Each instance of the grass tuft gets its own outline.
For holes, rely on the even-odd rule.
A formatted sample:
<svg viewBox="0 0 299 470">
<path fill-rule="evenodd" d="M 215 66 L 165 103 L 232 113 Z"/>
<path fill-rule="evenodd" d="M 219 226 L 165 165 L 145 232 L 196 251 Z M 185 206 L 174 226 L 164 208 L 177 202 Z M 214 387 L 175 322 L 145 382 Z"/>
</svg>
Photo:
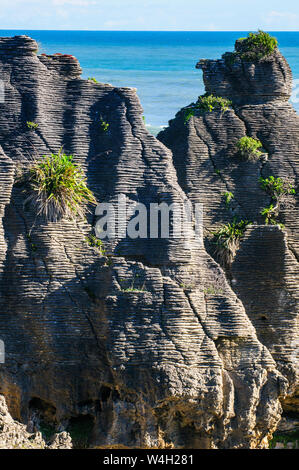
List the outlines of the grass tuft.
<svg viewBox="0 0 299 470">
<path fill-rule="evenodd" d="M 94 77 L 88 77 L 88 81 L 91 81 L 95 83 L 99 83 L 98 80 Z"/>
<path fill-rule="evenodd" d="M 261 188 L 267 192 L 272 198 L 277 200 L 281 197 L 285 195 L 289 195 L 289 194 L 293 195 L 296 193 L 294 187 L 288 182 L 279 177 L 269 176 L 270 177 L 263 179 L 265 178 L 260 177 L 259 181 L 260 181 Z"/>
<path fill-rule="evenodd" d="M 97 202 L 93 194 L 88 188 L 86 184 L 86 179 L 82 168 L 77 164 L 73 162 L 73 156 L 64 154 L 61 150 L 59 153 L 37 159 L 21 177 L 22 181 L 26 183 L 30 193 L 24 204 L 29 202 L 33 204 L 37 210 L 38 215 L 42 215 L 49 221 L 57 221 L 64 217 L 71 219 L 75 219 L 77 217 L 84 218 L 88 203 L 96 206 Z"/>
<path fill-rule="evenodd" d="M 235 45 L 235 49 L 240 58 L 247 61 L 258 61 L 272 55 L 277 48 L 278 42 L 276 38 L 271 36 L 269 33 L 260 30 L 254 33 L 250 32 L 246 38 L 241 38 L 236 41 Z"/>
<path fill-rule="evenodd" d="M 279 177 L 274 177 L 273 175 L 266 178 L 260 177 L 259 181 L 262 189 L 266 192 L 271 196 L 271 202 L 270 206 L 262 209 L 260 213 L 265 219 L 265 224 L 279 225 L 283 228 L 283 224 L 279 223 L 277 219 L 280 211 L 281 205 L 288 196 L 291 196 L 296 194 L 295 188 L 288 182 Z"/>
<path fill-rule="evenodd" d="M 100 122 L 101 131 L 105 133 L 109 130 L 109 123 L 104 120 L 101 117 Z"/>
<path fill-rule="evenodd" d="M 35 130 L 37 129 L 39 125 L 36 123 L 29 121 L 27 121 L 26 124 L 27 128 L 31 130 Z"/>
<path fill-rule="evenodd" d="M 190 107 L 185 110 L 184 122 L 187 123 L 191 117 L 195 114 L 196 111 L 207 112 L 211 112 L 216 110 L 220 110 L 223 112 L 227 111 L 232 104 L 230 100 L 219 96 L 215 96 L 212 94 L 206 94 L 199 97 L 197 102 Z"/>
<path fill-rule="evenodd" d="M 229 207 L 231 202 L 234 197 L 234 194 L 232 192 L 226 191 L 228 192 L 223 193 L 223 198 L 224 196 L 226 206 L 227 208 Z"/>
<path fill-rule="evenodd" d="M 98 238 L 94 235 L 93 234 L 89 234 L 85 239 L 87 243 L 89 246 L 97 249 L 101 255 L 104 255 L 105 253 L 104 245 L 102 240 Z"/>
<path fill-rule="evenodd" d="M 259 159 L 261 157 L 262 153 L 262 152 L 258 150 L 258 149 L 262 147 L 262 143 L 257 139 L 252 138 L 252 137 L 245 136 L 241 138 L 240 138 L 237 144 L 238 151 L 241 157 L 247 160 L 251 160 L 255 161 Z"/>
<path fill-rule="evenodd" d="M 229 268 L 234 258 L 239 247 L 240 241 L 244 234 L 246 227 L 251 223 L 246 220 L 242 220 L 238 222 L 234 218 L 233 222 L 222 226 L 219 230 L 213 232 L 214 238 L 215 250 L 215 254 L 223 266 Z"/>
</svg>

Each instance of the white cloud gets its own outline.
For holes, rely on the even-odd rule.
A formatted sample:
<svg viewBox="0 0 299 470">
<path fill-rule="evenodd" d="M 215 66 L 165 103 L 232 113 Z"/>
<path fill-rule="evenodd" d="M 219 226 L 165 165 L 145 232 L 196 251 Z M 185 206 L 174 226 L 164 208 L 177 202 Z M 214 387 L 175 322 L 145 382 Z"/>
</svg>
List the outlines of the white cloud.
<svg viewBox="0 0 299 470">
<path fill-rule="evenodd" d="M 105 22 L 104 22 L 103 26 L 106 28 L 114 28 L 126 26 L 128 25 L 128 21 L 124 20 L 118 20 L 120 21 L 113 20 L 109 20 Z"/>
<path fill-rule="evenodd" d="M 287 12 L 271 11 L 268 16 L 270 18 L 284 18 L 290 20 L 294 20 L 298 19 L 298 15 L 294 13 L 290 12 Z"/>
<path fill-rule="evenodd" d="M 283 29 L 289 29 L 293 27 L 296 29 L 298 28 L 299 19 L 299 15 L 295 13 L 288 11 L 277 11 L 273 10 L 268 14 L 266 18 L 266 22 L 268 26 L 278 26 Z"/>
<path fill-rule="evenodd" d="M 52 3 L 56 6 L 70 5 L 75 6 L 85 6 L 97 5 L 98 2 L 94 0 L 52 0 Z"/>
</svg>

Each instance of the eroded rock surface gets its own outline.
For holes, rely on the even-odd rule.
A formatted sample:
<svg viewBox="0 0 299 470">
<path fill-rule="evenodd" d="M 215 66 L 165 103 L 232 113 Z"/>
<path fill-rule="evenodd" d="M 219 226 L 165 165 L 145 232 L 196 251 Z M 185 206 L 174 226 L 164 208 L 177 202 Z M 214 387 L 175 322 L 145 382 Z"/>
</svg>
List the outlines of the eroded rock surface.
<svg viewBox="0 0 299 470">
<path fill-rule="evenodd" d="M 0 395 L 0 449 L 68 449 L 72 448 L 72 440 L 67 432 L 56 433 L 52 440 L 52 442 L 48 444 L 44 441 L 40 432 L 31 433 L 27 430 L 25 425 L 13 420 L 9 412 L 3 395 Z"/>
<path fill-rule="evenodd" d="M 292 79 L 290 67 L 277 49 L 272 55 L 258 62 L 247 62 L 238 57 L 231 62 L 229 52 L 219 60 L 200 60 L 196 67 L 203 69 L 203 77 L 207 92 L 232 100 L 232 106 L 226 111 L 203 112 L 199 110 L 186 122 L 186 109 L 181 110 L 158 137 L 173 153 L 173 159 L 180 185 L 193 203 L 203 203 L 204 210 L 205 245 L 210 254 L 214 255 L 215 247 L 211 241 L 211 233 L 232 220 L 247 220 L 253 223 L 247 230 L 240 248 L 227 274 L 233 288 L 245 307 L 246 313 L 254 326 L 259 339 L 270 351 L 279 369 L 289 382 L 288 397 L 284 403 L 285 411 L 298 412 L 299 337 L 298 322 L 299 279 L 298 260 L 298 222 L 299 118 L 289 101 L 292 87 Z M 290 183 L 296 190 L 296 195 L 287 201 L 280 212 L 279 219 L 286 227 L 282 230 L 278 225 L 266 226 L 260 210 L 270 205 L 271 197 L 261 188 L 259 177 L 267 178 L 272 175 Z M 245 160 L 238 156 L 237 141 L 245 135 L 260 139 L 266 155 L 255 161 Z M 229 192 L 233 195 L 231 203 L 226 203 L 224 195 Z"/>
<path fill-rule="evenodd" d="M 226 213 L 219 202 L 222 189 L 228 184 L 224 176 L 217 180 L 213 173 L 215 157 L 226 168 L 227 133 L 234 137 L 245 133 L 245 122 L 232 110 L 222 115 L 193 118 L 186 127 L 177 119 L 173 124 L 177 130 L 172 134 L 172 126 L 164 133 L 173 139 L 175 171 L 171 152 L 146 131 L 142 118 L 142 109 L 134 89 L 114 87 L 80 79 L 80 67 L 76 59 L 68 56 L 40 57 L 36 55 L 37 44 L 31 38 L 23 37 L 0 39 L 0 77 L 5 81 L 5 101 L 0 107 L 1 261 L 1 301 L 0 338 L 6 342 L 6 363 L 1 365 L 0 387 L 13 417 L 27 424 L 34 415 L 58 429 L 70 430 L 74 425 L 88 428 L 88 445 L 108 446 L 112 445 L 166 447 L 164 446 L 211 448 L 265 447 L 281 416 L 280 398 L 285 396 L 288 384 L 266 346 L 257 336 L 253 321 L 230 286 L 223 271 L 207 252 L 201 239 L 196 238 L 191 226 L 187 239 L 116 239 L 105 244 L 106 257 L 85 241 L 96 220 L 90 213 L 85 221 L 47 222 L 36 214 L 32 207 L 24 206 L 24 191 L 14 180 L 19 165 L 25 165 L 34 157 L 56 152 L 62 147 L 67 154 L 72 154 L 85 170 L 89 186 L 100 201 L 115 202 L 119 194 L 125 194 L 131 203 L 179 202 L 210 199 L 205 224 L 209 228 Z M 110 124 L 108 132 L 101 132 L 101 119 Z M 36 131 L 27 129 L 26 121 L 38 123 Z M 260 205 L 258 197 L 248 210 Z M 251 179 L 252 193 L 258 187 Z M 288 103 L 284 109 L 292 112 Z"/>
</svg>

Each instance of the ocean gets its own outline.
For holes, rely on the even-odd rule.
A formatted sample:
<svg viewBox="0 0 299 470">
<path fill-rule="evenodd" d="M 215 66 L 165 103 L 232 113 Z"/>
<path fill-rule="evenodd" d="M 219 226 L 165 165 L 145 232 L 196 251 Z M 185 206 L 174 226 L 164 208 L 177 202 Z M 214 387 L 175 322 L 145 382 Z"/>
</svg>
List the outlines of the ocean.
<svg viewBox="0 0 299 470">
<path fill-rule="evenodd" d="M 39 44 L 39 52 L 50 54 L 58 52 L 75 55 L 79 60 L 83 70 L 83 78 L 94 77 L 101 82 L 121 86 L 135 87 L 144 110 L 145 121 L 149 131 L 155 134 L 169 122 L 180 108 L 196 100 L 198 96 L 204 92 L 204 88 L 201 71 L 195 69 L 196 62 L 201 58 L 208 58 L 213 59 L 220 58 L 223 53 L 234 49 L 234 43 L 237 38 L 246 36 L 248 32 L 158 32 L 98 31 L 56 31 L 0 30 L 0 36 L 8 36 L 26 34 L 34 38 Z M 299 88 L 299 32 L 271 32 L 278 40 L 280 49 L 287 59 L 292 69 L 295 85 Z M 299 113 L 299 91 L 297 96 L 295 91 L 291 102 Z"/>
</svg>

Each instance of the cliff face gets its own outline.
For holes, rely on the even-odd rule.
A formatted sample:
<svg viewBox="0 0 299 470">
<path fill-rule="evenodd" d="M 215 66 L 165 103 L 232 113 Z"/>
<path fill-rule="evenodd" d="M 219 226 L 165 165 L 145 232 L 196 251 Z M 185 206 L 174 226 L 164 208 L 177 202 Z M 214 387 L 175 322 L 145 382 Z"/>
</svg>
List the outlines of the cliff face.
<svg viewBox="0 0 299 470">
<path fill-rule="evenodd" d="M 277 48 L 271 55 L 261 60 L 253 62 L 245 60 L 238 56 L 231 53 L 227 53 L 219 60 L 208 60 L 202 59 L 197 63 L 196 68 L 203 70 L 203 76 L 206 92 L 221 96 L 230 98 L 234 104 L 265 104 L 266 102 L 283 101 L 288 101 L 292 91 L 292 75 L 291 70 L 286 60 L 281 54 Z"/>
<path fill-rule="evenodd" d="M 158 137 L 172 152 L 179 183 L 189 198 L 194 202 L 204 203 L 205 245 L 209 253 L 214 255 L 214 247 L 211 241 L 211 232 L 236 218 L 254 222 L 246 230 L 244 238 L 233 262 L 227 273 L 234 291 L 242 302 L 249 318 L 256 330 L 259 339 L 270 351 L 280 371 L 289 381 L 288 397 L 284 404 L 285 410 L 298 412 L 299 333 L 298 328 L 299 275 L 298 266 L 299 255 L 298 218 L 299 119 L 289 100 L 292 87 L 292 78 L 290 68 L 277 49 L 272 55 L 256 63 L 247 62 L 238 57 L 230 61 L 231 54 L 226 52 L 220 60 L 200 60 L 196 67 L 202 69 L 206 91 L 231 100 L 233 105 L 226 111 L 198 112 L 185 123 L 185 109 L 181 110 L 166 130 L 160 133 Z M 283 230 L 277 225 L 266 225 L 260 211 L 271 203 L 271 198 L 261 187 L 259 178 L 279 177 L 291 184 L 296 190 L 296 195 L 284 204 L 280 211 L 279 220 L 286 226 Z M 236 145 L 239 139 L 245 135 L 259 139 L 267 155 L 255 161 L 250 161 L 239 158 Z M 225 204 L 225 192 L 233 193 L 231 204 Z"/>
<path fill-rule="evenodd" d="M 16 449 L 68 449 L 72 448 L 72 443 L 70 435 L 66 432 L 56 433 L 51 440 L 52 441 L 48 446 L 44 440 L 43 440 L 41 432 L 32 432 L 33 429 L 27 430 L 32 427 L 33 423 L 29 422 L 27 427 L 25 425 L 15 421 L 11 416 L 8 410 L 4 396 L 0 394 L 0 427 L 1 431 L 0 436 L 0 449 L 5 449 L 9 448 Z"/>
<path fill-rule="evenodd" d="M 36 56 L 37 44 L 31 38 L 0 38 L 0 78 L 5 82 L 5 102 L 0 104 L 1 264 L 1 296 L 0 337 L 6 344 L 6 363 L 0 366 L 0 387 L 13 417 L 26 423 L 34 418 L 37 428 L 45 423 L 57 430 L 83 427 L 91 445 L 163 446 L 211 448 L 263 447 L 280 419 L 281 409 L 279 398 L 285 396 L 288 384 L 286 375 L 294 385 L 292 360 L 281 342 L 293 338 L 296 258 L 295 216 L 291 210 L 289 242 L 278 228 L 258 227 L 247 235 L 248 250 L 240 251 L 234 264 L 237 292 L 244 305 L 231 288 L 222 270 L 191 230 L 186 239 L 117 239 L 106 242 L 106 257 L 85 241 L 96 220 L 90 213 L 85 221 L 45 222 L 31 206 L 24 206 L 24 191 L 15 181 L 18 165 L 25 165 L 33 158 L 63 149 L 84 167 L 89 187 L 101 202 L 114 202 L 122 192 L 131 203 L 141 202 L 147 206 L 152 202 L 182 203 L 188 199 L 206 203 L 205 224 L 208 228 L 221 221 L 225 213 L 219 201 L 221 193 L 228 183 L 240 188 L 235 200 L 246 203 L 241 184 L 248 186 L 249 212 L 260 206 L 262 195 L 245 165 L 234 180 L 226 151 L 236 135 L 244 136 L 246 119 L 254 113 L 251 125 L 259 128 L 271 150 L 269 162 L 277 168 L 296 168 L 288 153 L 286 165 L 281 164 L 281 153 L 288 139 L 279 131 L 285 124 L 276 108 L 283 109 L 291 123 L 288 132 L 296 125 L 296 115 L 287 103 L 261 105 L 259 115 L 251 105 L 241 108 L 238 115 L 232 110 L 224 114 L 192 118 L 186 127 L 179 116 L 161 138 L 173 149 L 174 169 L 171 152 L 145 130 L 139 101 L 133 89 L 119 88 L 80 79 L 80 66 L 72 56 Z M 276 278 L 264 288 L 281 300 L 281 308 L 270 318 L 279 324 L 281 331 L 272 342 L 260 334 L 248 288 L 254 281 L 254 264 L 250 277 L 243 276 L 244 258 L 264 243 L 268 243 L 267 263 L 276 266 Z M 260 292 L 269 273 L 260 267 L 255 293 Z M 279 358 L 286 357 L 286 370 L 279 371 L 267 347 Z M 218 179 L 214 173 L 214 160 L 224 176 Z M 101 132 L 101 119 L 110 124 L 108 132 Z M 39 124 L 34 132 L 26 127 L 27 121 Z M 284 297 L 290 302 L 284 311 Z"/>
</svg>

